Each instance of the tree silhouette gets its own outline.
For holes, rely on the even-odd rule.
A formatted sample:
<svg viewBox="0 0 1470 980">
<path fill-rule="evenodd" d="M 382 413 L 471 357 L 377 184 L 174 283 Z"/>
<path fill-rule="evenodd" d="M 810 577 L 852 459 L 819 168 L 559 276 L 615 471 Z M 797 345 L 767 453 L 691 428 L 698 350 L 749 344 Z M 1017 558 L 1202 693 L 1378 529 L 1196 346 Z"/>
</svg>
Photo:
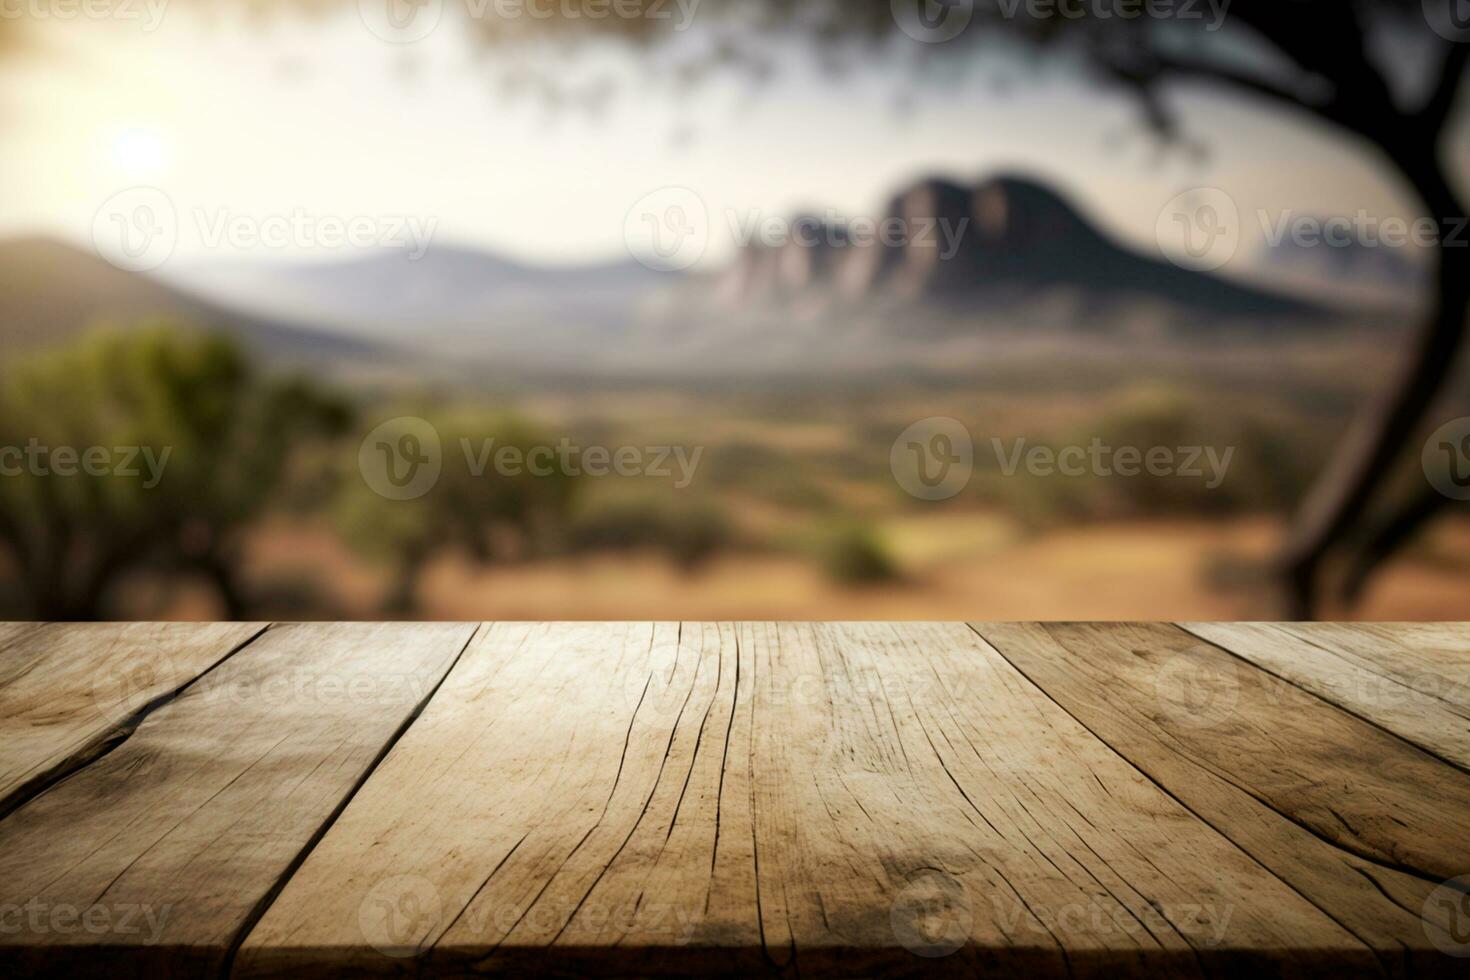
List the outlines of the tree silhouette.
<svg viewBox="0 0 1470 980">
<path fill-rule="evenodd" d="M 1234 0 L 1215 38 L 1197 22 L 1101 21 L 1081 16 L 1073 30 L 1089 29 L 1082 45 L 1091 64 L 1141 97 L 1152 125 L 1166 135 L 1177 132 L 1158 94 L 1178 81 L 1202 81 L 1328 124 L 1403 180 L 1441 230 L 1434 256 L 1432 301 L 1414 344 L 1384 392 L 1358 418 L 1300 506 L 1281 555 L 1280 567 L 1293 615 L 1308 617 L 1318 608 L 1323 564 L 1361 520 L 1446 382 L 1463 339 L 1470 288 L 1470 252 L 1446 245 L 1464 225 L 1466 211 L 1444 159 L 1446 137 L 1470 52 L 1470 23 L 1456 23 L 1456 0 Z M 1383 524 L 1387 529 L 1357 555 L 1349 586 L 1358 590 L 1376 565 L 1390 557 L 1404 538 L 1403 529 L 1417 526 L 1448 499 L 1419 497 Z M 1060 0 L 1059 7 L 1084 14 L 1092 4 Z M 1395 44 L 1411 54 L 1395 60 L 1384 50 Z M 1415 102 L 1404 94 L 1418 81 L 1424 94 Z"/>
</svg>

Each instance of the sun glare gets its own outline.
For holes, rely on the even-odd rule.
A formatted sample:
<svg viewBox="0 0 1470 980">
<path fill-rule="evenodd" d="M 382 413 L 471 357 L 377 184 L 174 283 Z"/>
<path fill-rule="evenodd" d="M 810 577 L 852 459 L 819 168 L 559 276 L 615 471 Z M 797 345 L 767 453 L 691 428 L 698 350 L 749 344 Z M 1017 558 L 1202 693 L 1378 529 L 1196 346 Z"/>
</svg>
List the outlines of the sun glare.
<svg viewBox="0 0 1470 980">
<path fill-rule="evenodd" d="M 165 143 L 158 133 L 152 130 L 135 128 L 124 131 L 113 141 L 111 155 L 112 163 L 125 175 L 131 178 L 147 177 L 157 174 L 163 167 L 167 156 Z"/>
</svg>

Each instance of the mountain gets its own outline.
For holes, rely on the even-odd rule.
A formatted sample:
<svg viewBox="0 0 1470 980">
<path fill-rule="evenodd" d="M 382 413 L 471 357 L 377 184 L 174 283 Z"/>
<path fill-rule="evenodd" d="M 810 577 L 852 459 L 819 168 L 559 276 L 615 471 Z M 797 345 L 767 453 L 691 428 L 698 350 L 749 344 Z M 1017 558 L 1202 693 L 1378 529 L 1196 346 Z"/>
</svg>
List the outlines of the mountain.
<svg viewBox="0 0 1470 980">
<path fill-rule="evenodd" d="M 238 324 L 309 324 L 314 338 L 379 346 L 413 355 L 415 372 L 428 362 L 466 380 L 543 375 L 646 375 L 939 369 L 974 363 L 1005 345 L 1048 343 L 1153 344 L 1167 341 L 1245 343 L 1244 337 L 1289 336 L 1342 319 L 1323 305 L 1176 266 L 1117 242 L 1055 189 L 1030 179 L 1003 174 L 971 184 L 932 176 L 899 189 L 869 227 L 801 215 L 785 244 L 750 244 L 725 269 L 674 274 L 651 270 L 629 259 L 594 265 L 541 268 L 472 249 L 436 243 L 421 255 L 386 248 L 343 261 L 292 264 L 231 261 L 167 267 L 167 296 Z"/>
<path fill-rule="evenodd" d="M 402 249 L 385 249 L 348 261 L 291 265 L 279 264 L 219 263 L 183 268 L 170 275 L 172 283 L 199 296 L 262 315 L 283 317 L 359 334 L 402 338 L 407 332 L 427 331 L 437 334 L 495 331 L 500 325 L 554 322 L 561 326 L 621 327 L 651 288 L 668 284 L 663 276 L 632 261 L 587 266 L 541 267 L 519 264 L 482 251 L 436 244 L 416 258 Z"/>
<path fill-rule="evenodd" d="M 1009 326 L 1095 331 L 1101 326 L 1184 332 L 1215 322 L 1311 324 L 1327 314 L 1308 302 L 1185 269 L 1125 247 L 1109 237 L 1058 192 L 1034 180 L 1003 174 L 971 185 L 933 176 L 895 192 L 874 228 L 834 225 L 809 215 L 795 218 L 784 244 L 751 244 L 722 272 L 678 275 L 651 270 L 629 259 L 594 265 L 546 267 L 518 263 L 483 251 L 437 243 L 417 257 L 402 249 L 376 251 L 351 260 L 302 264 L 232 262 L 170 267 L 170 284 L 204 300 L 257 316 L 313 325 L 324 331 L 427 351 L 456 365 L 585 370 L 721 366 L 729 359 L 759 363 L 796 357 L 818 364 L 837 347 L 859 344 L 851 326 L 863 320 L 869 360 L 901 357 L 941 335 L 993 337 Z M 883 230 L 893 224 L 902 230 L 896 240 Z"/>
<path fill-rule="evenodd" d="M 871 234 L 860 237 L 845 230 L 825 236 L 817 254 L 793 238 L 779 247 L 748 246 L 717 283 L 715 293 L 727 310 L 789 304 L 810 306 L 815 291 L 829 304 L 850 306 L 890 298 L 953 309 L 990 310 L 1038 301 L 1063 292 L 1073 297 L 1084 316 L 1125 314 L 1140 302 L 1166 308 L 1179 320 L 1267 318 L 1320 319 L 1325 312 L 1308 302 L 1180 267 L 1130 249 L 1107 236 L 1055 190 L 1025 178 L 1003 174 L 972 186 L 937 177 L 921 180 L 894 195 L 878 222 L 899 230 L 897 235 Z"/>
<path fill-rule="evenodd" d="M 116 268 L 95 254 L 49 238 L 31 237 L 0 241 L 0 350 L 11 351 L 38 347 L 65 340 L 100 323 L 128 324 L 146 319 L 164 319 L 227 333 L 255 354 L 268 360 L 293 362 L 375 358 L 383 352 L 373 344 L 227 308 L 178 291 L 150 277 Z"/>
<path fill-rule="evenodd" d="M 1311 238 L 1300 239 L 1288 234 L 1263 246 L 1263 258 L 1283 280 L 1353 303 L 1376 303 L 1390 307 L 1411 305 L 1430 284 L 1429 266 L 1418 249 L 1359 237 L 1342 229 L 1352 229 L 1353 219 L 1345 216 L 1302 218 L 1302 227 L 1334 230 Z"/>
</svg>

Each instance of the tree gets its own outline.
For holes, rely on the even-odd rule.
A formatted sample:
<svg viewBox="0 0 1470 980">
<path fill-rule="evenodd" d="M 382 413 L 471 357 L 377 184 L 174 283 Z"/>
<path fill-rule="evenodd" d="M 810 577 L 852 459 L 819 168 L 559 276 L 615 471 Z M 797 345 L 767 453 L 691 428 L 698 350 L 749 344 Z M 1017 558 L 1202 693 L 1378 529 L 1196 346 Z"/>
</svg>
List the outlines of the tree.
<svg viewBox="0 0 1470 980">
<path fill-rule="evenodd" d="M 1285 72 L 1248 71 L 1216 58 L 1178 54 L 1150 46 L 1131 59 L 1103 59 L 1119 78 L 1150 88 L 1179 79 L 1195 79 L 1228 86 L 1254 98 L 1318 118 L 1348 135 L 1406 182 L 1441 229 L 1434 258 L 1432 302 L 1414 346 L 1381 398 L 1361 415 L 1301 505 L 1282 554 L 1281 567 L 1294 615 L 1310 616 L 1317 607 L 1323 563 L 1363 516 L 1445 384 L 1462 343 L 1470 294 L 1470 252 L 1446 246 L 1466 221 L 1466 210 L 1443 160 L 1445 135 L 1459 93 L 1470 45 L 1440 38 L 1431 31 L 1421 3 L 1239 0 L 1230 8 L 1231 27 L 1275 51 Z M 1396 91 L 1405 81 L 1373 57 L 1371 43 L 1375 28 L 1381 35 L 1404 31 L 1409 42 L 1432 48 L 1432 74 L 1420 103 L 1405 109 Z M 1353 579 L 1357 585 L 1394 550 L 1381 547 L 1359 555 Z M 1423 509 L 1421 500 L 1409 503 L 1405 515 Z"/>
<path fill-rule="evenodd" d="M 1450 26 L 1450 0 L 1438 5 L 1405 0 L 1234 0 L 1218 38 L 1205 37 L 1181 20 L 1166 31 L 1146 22 L 1083 23 L 1094 28 L 1085 46 L 1091 62 L 1142 97 L 1153 126 L 1166 134 L 1176 132 L 1158 93 L 1179 80 L 1227 87 L 1251 99 L 1315 118 L 1339 131 L 1404 181 L 1440 229 L 1434 260 L 1432 301 L 1413 347 L 1378 400 L 1362 413 L 1300 506 L 1279 562 L 1292 614 L 1309 617 L 1319 605 L 1322 565 L 1364 515 L 1446 382 L 1462 343 L 1470 294 L 1470 252 L 1446 246 L 1466 221 L 1466 209 L 1444 162 L 1445 140 L 1470 52 L 1470 29 L 1457 41 L 1440 36 L 1427 19 L 1444 10 L 1437 27 Z M 1429 67 L 1423 96 L 1414 104 L 1399 94 L 1413 83 L 1410 72 L 1385 61 L 1384 46 L 1393 42 L 1417 51 Z M 1353 580 L 1357 588 L 1374 567 L 1394 552 L 1383 536 L 1357 557 Z M 1386 522 L 1390 527 L 1421 520 L 1424 502 L 1419 498 Z M 1086 3 L 1063 3 L 1067 8 L 1085 9 Z"/>
<path fill-rule="evenodd" d="M 554 444 L 515 416 L 455 411 L 430 423 L 437 438 L 437 474 L 419 496 L 397 500 L 363 478 L 369 468 L 354 457 L 352 470 L 344 476 L 336 517 L 347 542 L 365 555 L 388 562 L 393 572 L 383 605 L 388 614 L 403 615 L 418 610 L 418 582 L 431 559 L 442 554 L 459 554 L 480 565 L 541 551 L 556 543 L 566 528 L 577 485 L 564 466 L 545 451 Z M 368 438 L 391 449 L 409 430 L 397 432 L 389 422 L 389 429 L 378 429 Z M 417 422 L 419 416 L 400 416 Z"/>
<path fill-rule="evenodd" d="M 12 363 L 0 381 L 0 511 L 0 543 L 20 570 L 30 614 L 46 620 L 91 620 L 105 614 L 110 589 L 127 574 L 147 568 L 203 574 L 214 585 L 230 617 L 243 618 L 248 606 L 236 577 L 242 533 L 261 512 L 279 486 L 295 449 L 312 437 L 342 431 L 349 416 L 344 404 L 301 381 L 261 378 L 230 340 L 164 323 L 127 330 L 101 330 L 54 351 L 32 355 Z"/>
</svg>

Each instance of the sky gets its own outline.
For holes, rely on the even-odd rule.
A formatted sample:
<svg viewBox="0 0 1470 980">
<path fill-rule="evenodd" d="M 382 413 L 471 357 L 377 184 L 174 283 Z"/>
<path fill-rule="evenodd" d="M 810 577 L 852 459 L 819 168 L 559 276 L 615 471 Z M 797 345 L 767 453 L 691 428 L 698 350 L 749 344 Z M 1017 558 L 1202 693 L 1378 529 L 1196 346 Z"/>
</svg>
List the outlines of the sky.
<svg viewBox="0 0 1470 980">
<path fill-rule="evenodd" d="M 1414 213 L 1368 158 L 1329 133 L 1295 119 L 1204 92 L 1183 93 L 1188 135 L 1208 149 L 1206 158 L 1166 153 L 1141 129 L 1135 106 L 1062 70 L 1041 70 L 996 86 L 1005 66 L 949 81 L 916 81 L 911 70 L 887 62 L 838 79 L 811 65 L 797 42 L 772 41 L 776 78 L 763 87 L 744 77 L 720 76 L 692 89 L 673 82 L 658 62 L 598 48 L 544 55 L 567 78 L 613 82 L 601 110 L 556 108 L 510 93 L 497 80 L 503 55 L 475 46 L 450 22 L 414 44 L 391 44 L 374 35 L 351 6 L 326 20 L 247 27 L 170 8 L 155 29 L 117 21 L 51 21 L 40 30 L 40 46 L 0 61 L 0 235 L 41 232 L 87 242 L 100 208 L 117 193 L 142 186 L 164 192 L 182 217 L 171 263 L 343 259 L 350 250 L 297 240 L 281 246 L 217 239 L 221 218 L 290 215 L 415 219 L 434 228 L 434 241 L 484 247 L 533 264 L 626 259 L 625 220 L 638 200 L 663 187 L 694 189 L 713 217 L 707 266 L 729 259 L 739 216 L 805 211 L 874 216 L 896 186 L 925 173 L 971 179 L 1002 170 L 1022 170 L 1054 181 L 1112 233 L 1143 248 L 1152 247 L 1161 209 L 1180 192 L 1200 186 L 1223 188 L 1241 209 L 1242 244 L 1226 273 L 1260 265 L 1260 214 Z"/>
</svg>

